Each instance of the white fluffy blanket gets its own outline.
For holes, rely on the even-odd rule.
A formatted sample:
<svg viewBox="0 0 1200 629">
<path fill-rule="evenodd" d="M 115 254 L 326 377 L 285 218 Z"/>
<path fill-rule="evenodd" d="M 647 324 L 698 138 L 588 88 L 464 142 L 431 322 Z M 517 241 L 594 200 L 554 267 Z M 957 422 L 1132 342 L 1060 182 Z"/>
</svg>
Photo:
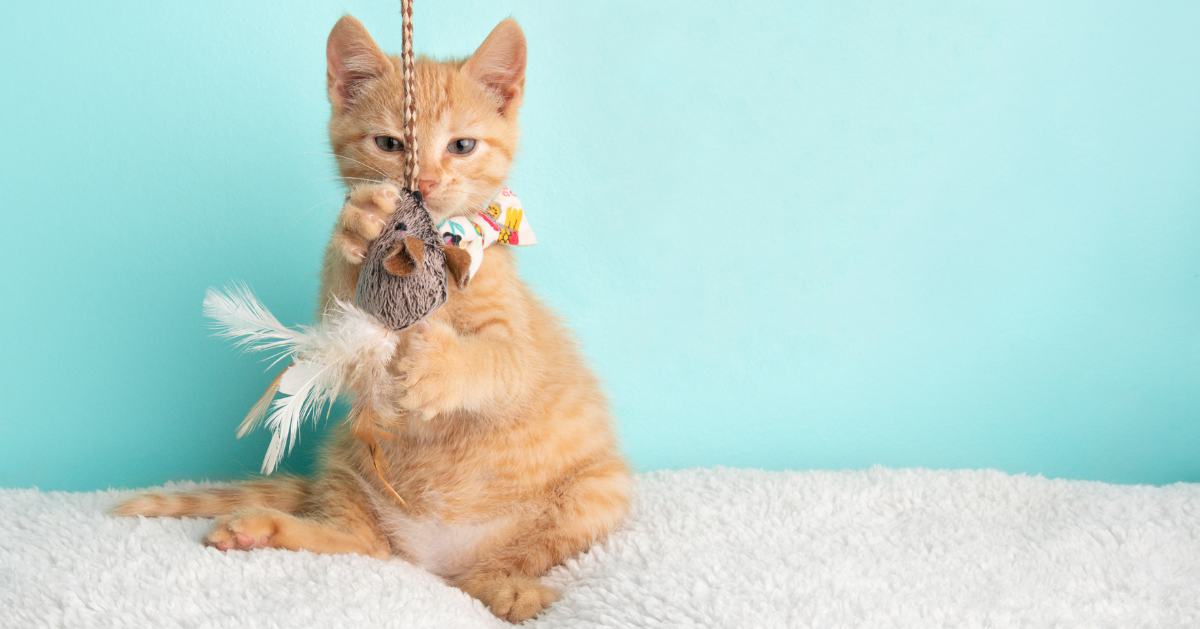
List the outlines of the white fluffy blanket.
<svg viewBox="0 0 1200 629">
<path fill-rule="evenodd" d="M 727 468 L 640 474 L 634 516 L 618 534 L 586 554 L 554 569 L 546 579 L 563 592 L 562 600 L 527 625 L 543 627 L 1200 627 L 1200 484 L 1178 484 L 1161 488 L 1045 479 L 983 471 L 876 470 L 861 472 L 767 472 Z M 64 493 L 0 489 L 0 627 L 505 627 L 477 602 L 406 562 L 269 550 L 227 554 L 200 546 L 207 519 L 120 519 L 105 515 L 117 492 Z"/>
</svg>

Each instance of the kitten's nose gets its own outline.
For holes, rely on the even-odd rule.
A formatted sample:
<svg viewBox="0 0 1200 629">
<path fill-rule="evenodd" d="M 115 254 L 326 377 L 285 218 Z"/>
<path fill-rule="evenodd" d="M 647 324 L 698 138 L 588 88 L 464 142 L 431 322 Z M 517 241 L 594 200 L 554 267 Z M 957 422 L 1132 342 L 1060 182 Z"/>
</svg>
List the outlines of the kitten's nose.
<svg viewBox="0 0 1200 629">
<path fill-rule="evenodd" d="M 423 197 L 427 197 L 434 188 L 438 185 L 437 181 L 430 179 L 420 179 L 418 182 L 418 187 Z"/>
</svg>

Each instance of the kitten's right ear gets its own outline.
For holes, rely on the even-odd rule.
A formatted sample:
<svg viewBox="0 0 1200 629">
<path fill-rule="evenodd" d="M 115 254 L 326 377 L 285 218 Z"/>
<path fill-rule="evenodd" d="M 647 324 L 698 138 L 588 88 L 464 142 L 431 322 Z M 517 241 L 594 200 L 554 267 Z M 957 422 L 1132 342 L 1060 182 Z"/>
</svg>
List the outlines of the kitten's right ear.
<svg viewBox="0 0 1200 629">
<path fill-rule="evenodd" d="M 380 49 L 360 22 L 351 16 L 347 15 L 342 17 L 332 29 L 327 42 L 327 84 L 330 101 L 336 113 L 340 113 L 363 89 L 365 85 L 393 70 L 393 64 Z"/>
<path fill-rule="evenodd" d="M 522 31 L 515 20 L 509 18 L 500 22 L 492 31 L 471 57 L 462 66 L 461 71 L 484 85 L 500 99 L 500 111 L 507 115 L 521 105 L 525 81 L 527 50 L 526 41 Z"/>
</svg>

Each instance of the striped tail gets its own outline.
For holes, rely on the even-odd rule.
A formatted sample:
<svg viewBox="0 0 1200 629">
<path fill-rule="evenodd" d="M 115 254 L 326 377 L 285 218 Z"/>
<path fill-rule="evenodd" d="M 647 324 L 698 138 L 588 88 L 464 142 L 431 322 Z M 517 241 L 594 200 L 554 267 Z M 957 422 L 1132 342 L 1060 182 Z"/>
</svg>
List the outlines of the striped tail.
<svg viewBox="0 0 1200 629">
<path fill-rule="evenodd" d="M 267 480 L 242 482 L 233 487 L 204 488 L 193 491 L 169 492 L 147 492 L 125 500 L 110 510 L 114 516 L 217 517 L 252 508 L 270 508 L 293 514 L 302 512 L 310 495 L 310 482 L 304 478 L 282 475 L 276 475 Z"/>
</svg>

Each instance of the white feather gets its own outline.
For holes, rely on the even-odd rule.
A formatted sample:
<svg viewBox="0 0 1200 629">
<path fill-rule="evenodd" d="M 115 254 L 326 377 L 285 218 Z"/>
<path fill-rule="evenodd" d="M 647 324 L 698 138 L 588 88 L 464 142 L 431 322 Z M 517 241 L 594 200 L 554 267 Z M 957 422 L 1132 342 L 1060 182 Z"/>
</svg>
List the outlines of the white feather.
<svg viewBox="0 0 1200 629">
<path fill-rule="evenodd" d="M 291 353 L 302 344 L 306 330 L 293 330 L 280 323 L 261 303 L 247 286 L 239 283 L 227 288 L 227 294 L 212 288 L 208 289 L 203 303 L 204 314 L 214 320 L 214 327 L 218 328 L 217 337 L 236 339 L 235 346 L 251 351 L 277 350 L 284 354 Z"/>
<path fill-rule="evenodd" d="M 204 302 L 204 313 L 215 321 L 219 336 L 236 339 L 235 344 L 249 351 L 274 350 L 275 361 L 290 357 L 294 363 L 280 378 L 279 392 L 284 394 L 273 402 L 265 423 L 274 433 L 263 464 L 263 472 L 268 474 L 275 470 L 280 460 L 294 446 L 302 423 L 314 419 L 332 404 L 343 390 L 353 390 L 363 399 L 377 407 L 377 412 L 385 415 L 393 412 L 390 401 L 395 398 L 395 383 L 386 370 L 398 344 L 399 335 L 385 327 L 378 319 L 351 304 L 336 300 L 319 325 L 294 329 L 283 326 L 258 300 L 245 285 L 234 285 L 225 293 L 210 288 Z"/>
<path fill-rule="evenodd" d="M 265 455 L 261 470 L 263 474 L 269 474 L 276 469 L 282 457 L 282 447 L 283 436 L 279 431 L 275 431 L 272 436 L 266 455 Z"/>
</svg>

